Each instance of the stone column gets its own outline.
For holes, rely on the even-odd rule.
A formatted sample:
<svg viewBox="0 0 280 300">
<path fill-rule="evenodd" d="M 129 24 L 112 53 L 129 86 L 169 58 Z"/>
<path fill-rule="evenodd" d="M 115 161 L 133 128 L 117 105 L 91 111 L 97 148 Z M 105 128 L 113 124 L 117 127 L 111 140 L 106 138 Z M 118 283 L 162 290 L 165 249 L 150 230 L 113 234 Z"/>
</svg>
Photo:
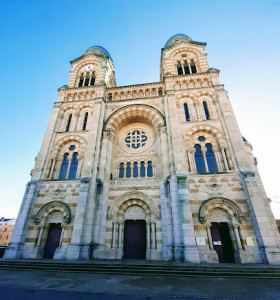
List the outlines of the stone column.
<svg viewBox="0 0 280 300">
<path fill-rule="evenodd" d="M 49 179 L 52 179 L 53 178 L 53 174 L 55 166 L 57 162 L 56 158 L 54 158 L 52 159 L 52 163 L 51 170 L 49 175 Z"/>
<path fill-rule="evenodd" d="M 123 223 L 121 222 L 119 222 L 119 226 L 118 239 L 118 248 L 121 249 L 122 249 L 122 227 Z"/>
<path fill-rule="evenodd" d="M 224 164 L 227 172 L 229 169 L 229 168 L 226 156 L 224 151 L 224 147 L 221 151 L 224 162 Z"/>
<path fill-rule="evenodd" d="M 206 150 L 205 149 L 201 149 L 202 152 L 205 165 L 206 173 L 209 173 L 209 170 L 206 157 Z"/>
<path fill-rule="evenodd" d="M 165 127 L 161 127 L 160 130 L 160 140 L 162 156 L 163 173 L 164 178 L 165 178 L 170 174 L 169 167 L 169 160 L 168 149 L 167 134 L 166 129 Z"/>
<path fill-rule="evenodd" d="M 170 193 L 171 203 L 172 219 L 173 227 L 174 249 L 174 257 L 176 261 L 181 260 L 182 260 L 184 256 L 183 251 L 183 241 L 182 222 L 182 218 L 179 209 L 178 189 L 177 180 L 177 176 L 175 175 L 171 175 L 170 178 Z"/>
<path fill-rule="evenodd" d="M 157 225 L 153 222 L 151 223 L 152 235 L 152 249 L 155 249 L 156 247 L 156 232 L 155 225 Z"/>
<path fill-rule="evenodd" d="M 36 245 L 36 247 L 39 247 L 41 244 L 43 234 L 45 227 L 43 226 L 41 227 L 40 227 L 38 239 Z"/>
<path fill-rule="evenodd" d="M 212 250 L 213 250 L 213 244 L 211 232 L 210 227 L 210 225 L 207 225 L 206 227 L 208 239 L 209 245 L 209 249 Z"/>
<path fill-rule="evenodd" d="M 65 229 L 65 228 L 63 225 L 60 238 L 59 247 L 63 246 L 62 245 L 64 235 Z"/>
<path fill-rule="evenodd" d="M 242 246 L 240 237 L 238 229 L 238 226 L 234 225 L 233 228 L 234 226 L 234 230 L 235 236 L 238 246 L 239 249 L 242 249 Z"/>
<path fill-rule="evenodd" d="M 113 221 L 113 233 L 112 244 L 112 248 L 116 248 L 116 237 L 117 231 L 116 233 L 117 222 L 115 221 Z"/>
<path fill-rule="evenodd" d="M 32 206 L 37 196 L 38 186 L 39 185 L 38 181 L 33 180 L 28 183 L 26 189 L 20 209 L 17 218 L 16 223 L 14 227 L 10 242 L 5 252 L 4 257 L 6 259 L 16 259 L 21 257 L 27 229 L 27 224 L 29 221 L 29 217 Z"/>
<path fill-rule="evenodd" d="M 68 248 L 66 256 L 66 259 L 71 260 L 75 260 L 80 259 L 81 242 L 82 240 L 86 210 L 88 196 L 88 192 L 90 183 L 90 178 L 82 178 L 80 184 L 80 189 L 79 196 L 77 200 L 77 205 L 72 234 L 71 242 Z"/>
<path fill-rule="evenodd" d="M 148 251 L 151 247 L 150 242 L 151 241 L 150 234 L 150 222 L 146 222 L 146 226 L 147 238 L 147 249 Z"/>
</svg>

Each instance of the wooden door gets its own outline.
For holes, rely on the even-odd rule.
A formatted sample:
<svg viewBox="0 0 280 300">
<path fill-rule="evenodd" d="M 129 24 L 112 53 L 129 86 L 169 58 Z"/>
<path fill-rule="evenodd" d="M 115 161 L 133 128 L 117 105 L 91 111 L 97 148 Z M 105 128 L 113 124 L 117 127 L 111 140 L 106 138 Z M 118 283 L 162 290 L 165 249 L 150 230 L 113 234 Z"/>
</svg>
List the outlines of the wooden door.
<svg viewBox="0 0 280 300">
<path fill-rule="evenodd" d="M 59 246 L 61 235 L 62 229 L 61 224 L 50 224 L 47 238 L 45 247 L 44 258 L 47 258 L 52 259 L 54 256 L 55 251 Z"/>
<path fill-rule="evenodd" d="M 231 263 L 235 262 L 234 256 L 234 252 L 231 239 L 228 225 L 225 221 L 221 223 L 212 223 L 211 230 L 212 239 L 214 248 L 215 249 L 217 253 L 219 258 L 219 262 L 227 262 Z"/>
<path fill-rule="evenodd" d="M 145 259 L 146 257 L 146 222 L 143 220 L 126 220 L 125 222 L 124 233 L 124 258 L 133 259 Z"/>
</svg>

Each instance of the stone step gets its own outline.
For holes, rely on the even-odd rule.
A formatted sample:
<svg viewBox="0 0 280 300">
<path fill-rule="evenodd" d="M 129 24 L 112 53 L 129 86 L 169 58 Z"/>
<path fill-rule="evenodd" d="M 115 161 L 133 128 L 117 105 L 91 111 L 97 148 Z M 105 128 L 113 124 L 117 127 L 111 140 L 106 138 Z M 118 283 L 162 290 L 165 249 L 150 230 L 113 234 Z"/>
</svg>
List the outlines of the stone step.
<svg viewBox="0 0 280 300">
<path fill-rule="evenodd" d="M 226 266 L 224 268 L 221 265 L 217 267 L 212 266 L 190 265 L 183 266 L 171 265 L 160 265 L 154 264 L 132 265 L 112 264 L 86 263 L 82 262 L 80 263 L 44 261 L 10 261 L 2 260 L 0 263 L 0 270 L 17 270 L 21 271 L 34 270 L 40 270 L 58 272 L 72 272 L 109 274 L 134 275 L 157 276 L 178 276 L 182 277 L 186 276 L 190 277 L 193 276 L 216 277 L 235 277 L 258 278 L 280 278 L 280 268 L 274 267 L 252 267 L 240 266 L 240 265 L 232 267 Z"/>
</svg>

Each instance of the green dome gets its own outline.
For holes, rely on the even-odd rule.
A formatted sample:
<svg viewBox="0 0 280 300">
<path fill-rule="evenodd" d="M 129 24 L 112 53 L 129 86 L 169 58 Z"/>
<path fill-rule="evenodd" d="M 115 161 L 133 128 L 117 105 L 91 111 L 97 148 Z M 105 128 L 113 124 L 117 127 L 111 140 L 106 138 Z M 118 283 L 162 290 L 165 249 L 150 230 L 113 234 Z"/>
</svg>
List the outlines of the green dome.
<svg viewBox="0 0 280 300">
<path fill-rule="evenodd" d="M 93 52 L 98 51 L 105 55 L 110 57 L 111 61 L 112 59 L 112 58 L 108 51 L 104 48 L 100 46 L 93 46 L 89 48 L 84 52 Z"/>
<path fill-rule="evenodd" d="M 178 34 L 174 35 L 170 38 L 169 39 L 166 43 L 164 47 L 166 47 L 173 43 L 174 42 L 178 40 L 184 39 L 189 41 L 193 40 L 188 36 L 187 35 L 180 33 L 182 34 Z"/>
</svg>

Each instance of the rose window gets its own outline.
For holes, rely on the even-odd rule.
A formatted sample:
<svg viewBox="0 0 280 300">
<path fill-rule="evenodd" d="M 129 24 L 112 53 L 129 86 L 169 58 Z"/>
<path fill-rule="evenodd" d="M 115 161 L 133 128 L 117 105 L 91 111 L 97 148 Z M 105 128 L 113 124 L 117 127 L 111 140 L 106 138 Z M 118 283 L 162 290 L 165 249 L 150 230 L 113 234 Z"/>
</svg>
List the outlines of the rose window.
<svg viewBox="0 0 280 300">
<path fill-rule="evenodd" d="M 148 138 L 145 132 L 140 130 L 134 130 L 126 134 L 125 141 L 126 145 L 130 148 L 137 149 L 145 146 L 148 139 Z"/>
</svg>

